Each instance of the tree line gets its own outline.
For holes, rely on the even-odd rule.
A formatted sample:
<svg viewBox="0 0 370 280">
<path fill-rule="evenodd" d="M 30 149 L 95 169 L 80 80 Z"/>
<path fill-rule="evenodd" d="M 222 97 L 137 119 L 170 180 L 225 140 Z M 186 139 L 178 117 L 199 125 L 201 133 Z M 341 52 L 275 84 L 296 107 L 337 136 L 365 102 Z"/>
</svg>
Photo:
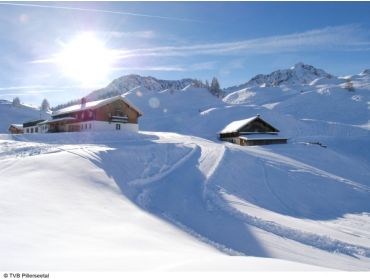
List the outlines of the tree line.
<svg viewBox="0 0 370 280">
<path fill-rule="evenodd" d="M 44 98 L 39 108 L 40 108 L 41 111 L 45 111 L 45 112 L 50 110 L 51 108 L 49 101 L 45 98 Z M 22 105 L 21 102 L 20 98 L 19 97 L 15 97 L 14 99 L 13 97 L 12 105 L 16 107 L 20 107 Z"/>
</svg>

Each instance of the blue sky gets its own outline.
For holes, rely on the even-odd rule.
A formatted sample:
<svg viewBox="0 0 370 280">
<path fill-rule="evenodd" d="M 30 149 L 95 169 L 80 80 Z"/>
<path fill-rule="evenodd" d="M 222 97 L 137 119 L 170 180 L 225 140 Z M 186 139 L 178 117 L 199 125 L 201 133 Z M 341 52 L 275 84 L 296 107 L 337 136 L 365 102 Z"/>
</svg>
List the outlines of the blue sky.
<svg viewBox="0 0 370 280">
<path fill-rule="evenodd" d="M 370 2 L 185 2 L 22 2 L 14 2 L 10 5 L 0 2 L 0 63 L 0 99 L 11 99 L 18 95 L 24 103 L 39 104 L 46 97 L 53 105 L 83 96 L 92 90 L 106 85 L 115 78 L 132 73 L 165 79 L 196 78 L 204 80 L 216 76 L 223 87 L 241 84 L 258 74 L 291 67 L 301 61 L 323 69 L 335 75 L 357 74 L 370 66 Z M 64 69 L 57 57 L 77 38 L 81 38 L 81 34 L 89 34 L 104 45 L 104 49 L 113 55 L 109 65 L 99 77 L 83 83 Z M 73 65 L 73 61 L 66 68 L 73 73 L 82 65 Z M 94 68 L 95 58 L 91 58 L 91 68 Z M 89 51 L 94 55 L 93 46 Z"/>
</svg>

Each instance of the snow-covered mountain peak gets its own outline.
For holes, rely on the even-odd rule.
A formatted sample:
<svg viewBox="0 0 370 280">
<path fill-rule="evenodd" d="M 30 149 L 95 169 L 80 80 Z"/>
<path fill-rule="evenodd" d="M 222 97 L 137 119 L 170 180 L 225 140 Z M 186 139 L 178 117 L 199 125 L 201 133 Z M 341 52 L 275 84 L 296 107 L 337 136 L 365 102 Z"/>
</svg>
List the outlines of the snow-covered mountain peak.
<svg viewBox="0 0 370 280">
<path fill-rule="evenodd" d="M 270 86 L 291 85 L 297 85 L 308 84 L 315 80 L 319 78 L 330 78 L 334 77 L 321 69 L 315 68 L 314 66 L 306 64 L 299 62 L 289 69 L 279 70 L 273 72 L 267 75 L 258 75 L 250 80 L 247 84 L 251 86 L 255 85 L 256 86 L 261 85 L 266 86 Z"/>
<path fill-rule="evenodd" d="M 289 69 L 295 70 L 293 69 L 305 68 L 306 65 L 302 62 L 299 62 L 297 63 L 293 66 Z M 309 66 L 308 64 L 307 66 Z"/>
<path fill-rule="evenodd" d="M 239 86 L 226 89 L 227 92 L 232 92 L 246 88 L 255 87 L 274 87 L 283 85 L 288 87 L 293 86 L 299 85 L 300 86 L 304 85 L 308 85 L 314 81 L 321 78 L 330 79 L 336 78 L 334 76 L 321 69 L 315 68 L 314 66 L 306 64 L 300 62 L 297 63 L 289 69 L 284 69 L 275 71 L 269 74 L 260 74 L 254 77 L 246 83 Z"/>
<path fill-rule="evenodd" d="M 142 90 L 146 90 L 160 92 L 168 89 L 177 90 L 181 90 L 185 88 L 190 85 L 197 87 L 201 87 L 203 86 L 201 82 L 197 80 L 188 78 L 179 80 L 161 80 L 150 76 L 146 76 L 146 77 L 134 74 L 130 74 L 118 78 L 114 80 L 106 87 L 102 89 L 90 93 L 87 97 L 88 100 L 94 100 L 106 97 L 125 93 L 135 88 L 141 88 Z"/>
<path fill-rule="evenodd" d="M 325 78 L 332 77 L 332 75 L 328 74 L 328 73 L 321 69 L 315 68 L 314 66 L 302 63 L 303 62 L 300 62 L 291 67 L 292 72 L 296 74 L 297 75 L 306 76 L 313 75 L 318 77 L 316 78 L 320 78 L 325 77 Z"/>
</svg>

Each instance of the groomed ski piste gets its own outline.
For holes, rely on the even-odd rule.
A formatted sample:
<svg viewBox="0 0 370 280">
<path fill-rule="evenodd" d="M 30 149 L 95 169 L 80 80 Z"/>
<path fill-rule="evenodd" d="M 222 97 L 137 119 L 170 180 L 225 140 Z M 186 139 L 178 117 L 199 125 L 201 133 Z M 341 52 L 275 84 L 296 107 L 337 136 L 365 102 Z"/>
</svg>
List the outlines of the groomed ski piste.
<svg viewBox="0 0 370 280">
<path fill-rule="evenodd" d="M 370 270 L 370 184 L 369 111 L 369 83 L 366 74 L 351 77 L 357 86 L 355 93 L 347 91 L 336 78 L 322 84 L 317 81 L 300 89 L 297 85 L 283 85 L 271 88 L 252 86 L 232 92 L 222 100 L 215 98 L 203 89 L 188 88 L 170 93 L 149 91 L 137 87 L 124 95 L 145 112 L 140 124 L 141 130 L 139 134 L 107 133 L 70 133 L 27 135 L 0 134 L 1 217 L 0 224 L 4 230 L 0 231 L 0 270 L 114 270 L 118 271 L 157 270 L 237 270 L 241 271 L 298 270 Z M 289 138 L 288 144 L 245 147 L 217 140 L 217 133 L 229 122 L 258 114 L 277 127 Z"/>
</svg>

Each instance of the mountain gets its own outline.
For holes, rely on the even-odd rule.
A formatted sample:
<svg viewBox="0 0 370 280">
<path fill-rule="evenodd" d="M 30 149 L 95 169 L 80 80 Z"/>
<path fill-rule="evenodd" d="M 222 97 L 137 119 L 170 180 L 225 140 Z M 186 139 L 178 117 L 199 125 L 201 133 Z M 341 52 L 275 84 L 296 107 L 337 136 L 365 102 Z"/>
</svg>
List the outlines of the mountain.
<svg viewBox="0 0 370 280">
<path fill-rule="evenodd" d="M 12 102 L 5 100 L 0 100 L 0 133 L 8 133 L 8 129 L 10 124 L 21 124 L 24 122 L 35 120 L 44 119 L 48 119 L 50 115 L 47 113 L 39 110 L 33 107 L 21 104 L 22 105 L 16 106 L 12 105 Z"/>
<path fill-rule="evenodd" d="M 243 88 L 259 86 L 262 87 L 272 87 L 284 85 L 289 86 L 293 86 L 297 85 L 300 86 L 309 84 L 315 80 L 321 78 L 330 79 L 335 78 L 334 76 L 324 71 L 325 70 L 318 69 L 313 66 L 305 64 L 301 62 L 296 64 L 292 67 L 290 69 L 278 70 L 266 75 L 262 74 L 257 75 L 250 80 L 244 84 L 237 86 L 231 87 L 224 90 L 228 93 L 239 90 Z"/>
<path fill-rule="evenodd" d="M 93 92 L 86 96 L 87 100 L 95 100 L 117 95 L 122 94 L 131 90 L 135 88 L 140 87 L 150 91 L 155 91 L 157 92 L 165 90 L 179 90 L 183 89 L 187 86 L 192 85 L 198 87 L 204 87 L 206 86 L 199 81 L 194 79 L 168 80 L 160 80 L 150 76 L 146 77 L 132 74 L 131 75 L 123 76 L 114 80 L 106 87 L 102 89 Z"/>
</svg>

